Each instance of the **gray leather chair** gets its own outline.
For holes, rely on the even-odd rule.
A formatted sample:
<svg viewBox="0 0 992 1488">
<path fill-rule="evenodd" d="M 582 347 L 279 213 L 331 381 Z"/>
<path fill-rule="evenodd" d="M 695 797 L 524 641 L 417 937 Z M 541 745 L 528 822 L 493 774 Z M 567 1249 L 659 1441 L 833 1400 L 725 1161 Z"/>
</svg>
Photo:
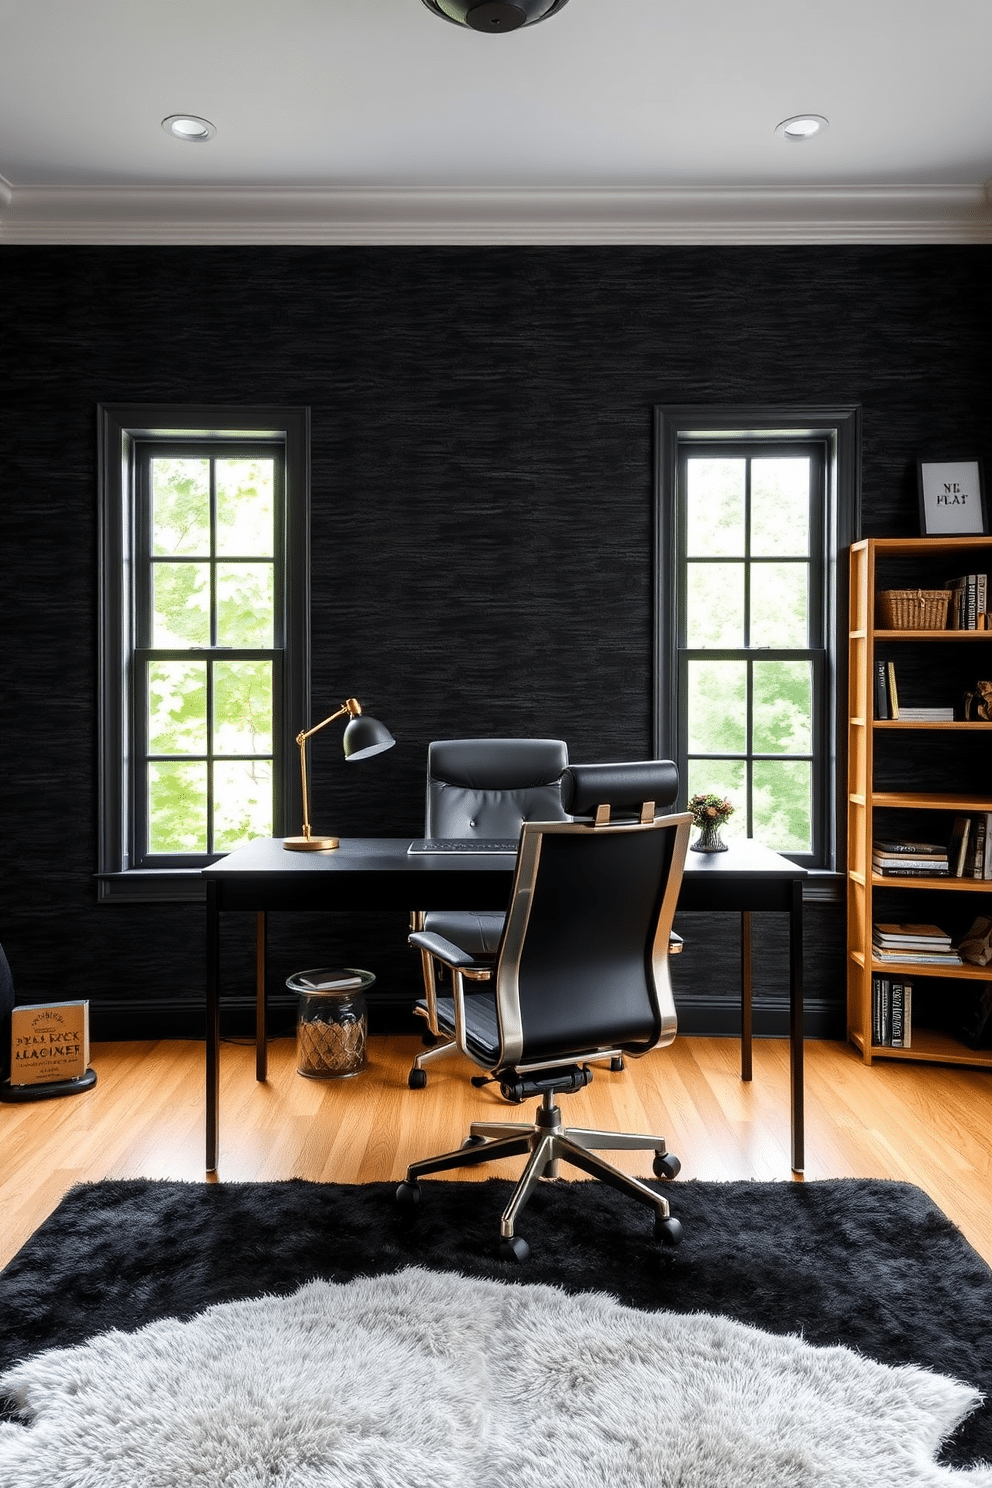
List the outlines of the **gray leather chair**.
<svg viewBox="0 0 992 1488">
<path fill-rule="evenodd" d="M 674 800 L 678 781 L 676 766 L 667 760 L 571 767 L 563 776 L 562 805 L 576 820 L 523 824 L 512 894 L 495 961 L 476 957 L 431 930 L 414 931 L 410 943 L 451 969 L 453 998 L 438 1003 L 439 1026 L 453 1035 L 459 1049 L 494 1078 L 509 1101 L 541 1097 L 534 1123 L 474 1122 L 462 1148 L 411 1165 L 397 1191 L 397 1203 L 413 1207 L 420 1201 L 422 1176 L 526 1153 L 525 1170 L 501 1219 L 500 1254 L 505 1259 L 526 1259 L 530 1247 L 516 1232 L 516 1219 L 541 1177 L 555 1178 L 562 1159 L 654 1209 L 656 1238 L 666 1245 L 678 1244 L 682 1232 L 662 1192 L 622 1172 L 597 1154 L 597 1148 L 652 1150 L 655 1178 L 674 1179 L 680 1166 L 661 1136 L 566 1128 L 555 1097 L 583 1088 L 593 1077 L 588 1064 L 618 1056 L 638 1057 L 673 1040 L 677 1028 L 669 965 L 672 926 L 692 821 L 690 813 L 657 817 L 658 803 Z M 487 983 L 486 989 L 466 996 L 466 982 Z"/>
<path fill-rule="evenodd" d="M 518 840 L 524 820 L 565 820 L 561 804 L 561 779 L 568 762 L 566 743 L 554 739 L 481 738 L 433 741 L 428 752 L 425 838 L 434 839 Z M 474 956 L 495 956 L 503 926 L 505 909 L 482 911 L 417 911 L 412 918 L 411 929 L 434 932 Z M 426 1064 L 455 1050 L 454 1038 L 442 1028 L 437 1019 L 438 971 L 430 952 L 421 948 L 424 996 L 415 1006 L 415 1012 L 426 1020 L 425 1047 L 408 1074 L 410 1088 L 423 1088 L 427 1082 Z"/>
</svg>

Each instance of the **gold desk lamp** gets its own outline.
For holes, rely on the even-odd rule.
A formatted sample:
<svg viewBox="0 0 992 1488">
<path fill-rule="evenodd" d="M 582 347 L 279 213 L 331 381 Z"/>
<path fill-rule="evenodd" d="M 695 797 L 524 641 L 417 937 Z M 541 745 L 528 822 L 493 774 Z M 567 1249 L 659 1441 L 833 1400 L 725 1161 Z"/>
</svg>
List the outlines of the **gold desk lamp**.
<svg viewBox="0 0 992 1488">
<path fill-rule="evenodd" d="M 356 698 L 349 698 L 333 713 L 311 729 L 302 731 L 295 738 L 300 750 L 303 820 L 302 830 L 303 836 L 284 838 L 284 849 L 294 851 L 313 852 L 333 850 L 339 847 L 339 839 L 335 836 L 312 836 L 309 818 L 308 787 L 306 761 L 306 744 L 310 737 L 338 718 L 348 714 L 349 720 L 343 734 L 343 749 L 346 760 L 351 761 L 367 758 L 391 748 L 396 741 L 386 727 L 376 719 L 363 713 L 361 705 Z"/>
</svg>

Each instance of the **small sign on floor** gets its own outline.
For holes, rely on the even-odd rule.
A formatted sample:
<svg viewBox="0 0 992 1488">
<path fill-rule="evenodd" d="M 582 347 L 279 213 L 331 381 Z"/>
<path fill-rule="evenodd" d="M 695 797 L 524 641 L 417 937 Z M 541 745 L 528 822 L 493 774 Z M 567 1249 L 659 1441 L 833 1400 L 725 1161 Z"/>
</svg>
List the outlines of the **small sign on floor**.
<svg viewBox="0 0 992 1488">
<path fill-rule="evenodd" d="M 10 1013 L 11 1041 L 10 1079 L 0 1089 L 0 1098 L 7 1100 L 25 1100 L 72 1093 L 92 1086 L 96 1080 L 95 1072 L 89 1068 L 89 1001 L 78 1001 L 15 1006 Z"/>
</svg>

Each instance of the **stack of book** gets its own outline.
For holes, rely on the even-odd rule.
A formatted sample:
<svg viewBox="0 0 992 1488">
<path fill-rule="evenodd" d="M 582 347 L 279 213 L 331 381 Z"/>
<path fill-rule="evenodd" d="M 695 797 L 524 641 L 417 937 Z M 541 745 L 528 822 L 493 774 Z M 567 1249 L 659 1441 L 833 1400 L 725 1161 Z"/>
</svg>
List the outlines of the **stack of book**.
<svg viewBox="0 0 992 1488">
<path fill-rule="evenodd" d="M 925 965 L 932 967 L 958 967 L 963 964 L 959 953 L 953 948 L 950 936 L 938 926 L 927 924 L 904 924 L 874 923 L 872 929 L 872 953 L 874 962 L 879 964 L 894 963 Z"/>
<path fill-rule="evenodd" d="M 954 877 L 973 878 L 988 880 L 992 879 L 992 811 L 968 814 L 961 814 L 955 817 L 950 841 L 947 852 L 950 875 Z"/>
<path fill-rule="evenodd" d="M 899 710 L 896 716 L 903 722 L 949 722 L 954 721 L 955 714 L 953 706 L 923 706 L 917 707 L 904 705 Z"/>
<path fill-rule="evenodd" d="M 878 839 L 873 842 L 872 857 L 872 867 L 874 874 L 882 876 L 913 877 L 950 876 L 948 850 L 941 844 L 914 841 L 903 839 Z"/>
<path fill-rule="evenodd" d="M 987 613 L 988 597 L 988 574 L 968 574 L 945 582 L 944 587 L 951 591 L 948 613 L 947 628 L 961 630 L 988 629 Z"/>
</svg>

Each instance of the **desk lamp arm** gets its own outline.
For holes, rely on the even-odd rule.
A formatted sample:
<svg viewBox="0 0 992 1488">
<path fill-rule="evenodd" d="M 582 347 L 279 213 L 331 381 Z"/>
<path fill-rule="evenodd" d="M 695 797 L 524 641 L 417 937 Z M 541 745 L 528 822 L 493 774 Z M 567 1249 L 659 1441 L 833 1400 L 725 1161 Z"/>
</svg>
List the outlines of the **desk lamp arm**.
<svg viewBox="0 0 992 1488">
<path fill-rule="evenodd" d="M 319 723 L 308 730 L 302 730 L 295 736 L 300 752 L 301 785 L 303 820 L 302 827 L 303 837 L 309 841 L 311 834 L 311 827 L 309 819 L 308 786 L 305 753 L 306 743 L 312 736 L 337 719 L 347 714 L 352 718 L 362 715 L 362 705 L 354 698 L 349 698 L 333 713 Z"/>
</svg>

